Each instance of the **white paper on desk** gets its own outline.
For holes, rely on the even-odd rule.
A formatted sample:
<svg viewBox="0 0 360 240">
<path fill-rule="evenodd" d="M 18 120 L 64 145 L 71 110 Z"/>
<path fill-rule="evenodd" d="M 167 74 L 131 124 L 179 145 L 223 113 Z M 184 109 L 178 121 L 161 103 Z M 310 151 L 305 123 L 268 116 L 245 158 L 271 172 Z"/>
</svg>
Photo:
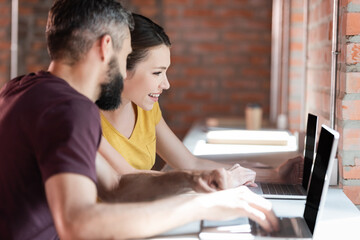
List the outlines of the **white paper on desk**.
<svg viewBox="0 0 360 240">
<path fill-rule="evenodd" d="M 202 240 L 217 240 L 221 239 L 232 240 L 252 240 L 256 238 L 250 233 L 237 233 L 215 232 L 203 231 L 199 234 L 199 238 Z"/>
<path fill-rule="evenodd" d="M 200 239 L 208 240 L 213 239 L 255 239 L 251 234 L 251 228 L 249 223 L 248 218 L 238 218 L 233 220 L 223 221 L 203 221 L 202 231 L 199 235 Z"/>
<path fill-rule="evenodd" d="M 173 229 L 159 235 L 160 236 L 168 236 L 181 235 L 192 234 L 196 234 L 200 233 L 201 229 L 201 221 L 195 221 Z"/>
<path fill-rule="evenodd" d="M 209 131 L 206 136 L 207 143 L 220 144 L 232 144 L 255 145 L 279 145 L 284 146 L 288 145 L 288 143 L 290 136 L 287 131 L 281 131 L 259 130 L 218 130 L 216 131 Z"/>
</svg>

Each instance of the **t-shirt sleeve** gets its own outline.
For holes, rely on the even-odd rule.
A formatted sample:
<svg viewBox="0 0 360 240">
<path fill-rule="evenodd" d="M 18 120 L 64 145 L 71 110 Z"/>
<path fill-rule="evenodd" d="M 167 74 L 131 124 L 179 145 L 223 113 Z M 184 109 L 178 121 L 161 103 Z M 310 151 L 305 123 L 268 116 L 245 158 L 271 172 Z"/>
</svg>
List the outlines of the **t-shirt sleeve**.
<svg viewBox="0 0 360 240">
<path fill-rule="evenodd" d="M 59 173 L 74 173 L 84 175 L 90 178 L 96 183 L 96 179 L 95 158 L 101 135 L 101 129 L 100 125 L 99 112 L 97 108 L 92 102 L 83 100 L 66 101 L 50 108 L 39 117 L 38 125 L 34 126 L 36 132 L 34 141 L 36 157 L 44 182 L 50 177 Z"/>
<path fill-rule="evenodd" d="M 158 102 L 157 102 L 154 104 L 153 111 L 155 121 L 155 125 L 157 125 L 161 119 L 162 115 L 162 113 Z"/>
</svg>

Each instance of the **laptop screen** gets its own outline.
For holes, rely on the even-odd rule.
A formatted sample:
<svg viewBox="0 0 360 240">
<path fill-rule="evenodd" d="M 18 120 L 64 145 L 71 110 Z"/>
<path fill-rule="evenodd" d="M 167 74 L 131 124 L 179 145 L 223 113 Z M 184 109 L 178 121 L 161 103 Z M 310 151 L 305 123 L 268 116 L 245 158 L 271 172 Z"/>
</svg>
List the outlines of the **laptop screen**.
<svg viewBox="0 0 360 240">
<path fill-rule="evenodd" d="M 315 148 L 317 129 L 318 118 L 314 115 L 309 113 L 308 116 L 306 134 L 305 144 L 304 159 L 304 164 L 303 175 L 302 184 L 303 188 L 307 190 L 311 173 L 311 169 L 313 164 Z"/>
<path fill-rule="evenodd" d="M 328 168 L 330 157 L 332 151 L 334 139 L 334 135 L 323 127 L 321 129 L 318 146 L 313 170 L 310 185 L 308 191 L 307 199 L 305 205 L 304 218 L 309 228 L 312 233 L 314 232 L 315 224 L 318 213 L 321 197 L 323 191 L 325 180 L 326 173 Z"/>
</svg>

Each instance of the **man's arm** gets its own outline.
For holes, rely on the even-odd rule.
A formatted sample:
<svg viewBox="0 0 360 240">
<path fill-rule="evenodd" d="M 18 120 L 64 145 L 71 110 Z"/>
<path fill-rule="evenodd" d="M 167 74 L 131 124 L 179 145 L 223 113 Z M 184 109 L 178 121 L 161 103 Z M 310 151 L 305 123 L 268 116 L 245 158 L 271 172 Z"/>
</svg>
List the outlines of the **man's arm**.
<svg viewBox="0 0 360 240">
<path fill-rule="evenodd" d="M 60 239 L 116 239 L 143 238 L 155 235 L 186 223 L 202 219 L 223 220 L 243 216 L 247 216 L 256 221 L 265 229 L 269 231 L 278 229 L 277 219 L 272 211 L 270 202 L 254 194 L 245 187 L 205 194 L 186 194 L 149 202 L 129 203 L 96 203 L 97 194 L 96 187 L 93 181 L 82 175 L 70 173 L 62 173 L 50 177 L 45 184 L 46 195 Z"/>
<path fill-rule="evenodd" d="M 203 192 L 212 192 L 218 190 L 226 189 L 232 187 L 232 179 L 228 177 L 227 172 L 218 169 L 210 171 L 181 171 L 161 172 L 151 171 L 126 174 L 119 176 L 117 173 L 103 157 L 98 152 L 96 160 L 96 165 L 98 181 L 98 190 L 100 198 L 104 201 L 111 202 L 143 201 L 147 201 L 165 197 L 190 191 Z"/>
</svg>

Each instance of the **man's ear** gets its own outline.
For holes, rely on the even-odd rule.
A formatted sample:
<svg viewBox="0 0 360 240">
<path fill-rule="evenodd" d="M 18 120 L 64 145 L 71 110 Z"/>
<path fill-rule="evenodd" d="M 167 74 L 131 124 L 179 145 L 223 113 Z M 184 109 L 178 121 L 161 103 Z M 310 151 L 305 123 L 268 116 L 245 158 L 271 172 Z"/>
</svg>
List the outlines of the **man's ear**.
<svg viewBox="0 0 360 240">
<path fill-rule="evenodd" d="M 110 35 L 106 34 L 100 38 L 100 56 L 103 61 L 108 62 L 112 56 L 113 54 L 113 46 L 112 39 Z"/>
</svg>

